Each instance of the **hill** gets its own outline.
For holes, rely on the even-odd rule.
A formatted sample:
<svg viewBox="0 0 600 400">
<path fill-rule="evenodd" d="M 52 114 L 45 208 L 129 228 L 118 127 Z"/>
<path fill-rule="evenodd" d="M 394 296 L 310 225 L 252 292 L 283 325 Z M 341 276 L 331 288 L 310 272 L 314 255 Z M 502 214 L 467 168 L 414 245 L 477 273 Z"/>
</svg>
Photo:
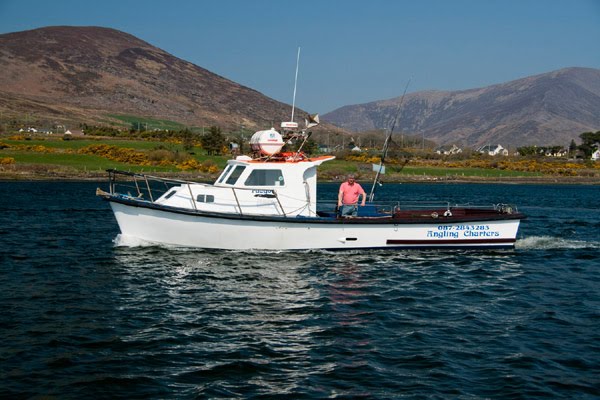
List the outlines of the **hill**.
<svg viewBox="0 0 600 400">
<path fill-rule="evenodd" d="M 274 100 L 250 88 L 238 84 L 191 63 L 178 58 L 131 35 L 112 29 L 97 27 L 76 27 L 58 26 L 0 35 L 0 111 L 6 117 L 29 116 L 34 119 L 67 120 L 90 123 L 116 122 L 112 115 L 133 115 L 175 121 L 188 126 L 204 126 L 217 125 L 224 128 L 239 129 L 242 125 L 249 129 L 262 128 L 290 118 L 291 106 Z M 297 112 L 301 117 L 306 113 Z"/>
<path fill-rule="evenodd" d="M 529 145 L 567 145 L 582 132 L 600 130 L 600 70 L 585 68 L 568 68 L 482 88 L 459 91 L 425 91 L 406 94 L 395 130 L 423 136 L 440 144 L 458 144 L 472 146 L 500 143 L 504 146 Z M 390 129 L 401 98 L 392 99 L 342 107 L 324 115 L 323 119 L 345 129 L 357 132 L 378 129 Z"/>
</svg>

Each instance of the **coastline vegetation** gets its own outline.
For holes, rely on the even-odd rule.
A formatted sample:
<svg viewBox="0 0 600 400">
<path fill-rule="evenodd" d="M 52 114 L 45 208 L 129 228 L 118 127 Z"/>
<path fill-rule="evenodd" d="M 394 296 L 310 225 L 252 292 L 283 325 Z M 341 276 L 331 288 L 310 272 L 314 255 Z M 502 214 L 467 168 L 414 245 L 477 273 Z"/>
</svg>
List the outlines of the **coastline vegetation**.
<svg viewBox="0 0 600 400">
<path fill-rule="evenodd" d="M 176 175 L 196 179 L 213 180 L 225 165 L 228 159 L 245 150 L 241 138 L 227 139 L 218 127 L 211 127 L 203 136 L 186 129 L 174 132 L 169 131 L 139 132 L 114 136 L 33 135 L 26 134 L 0 135 L 0 179 L 105 179 L 105 170 L 111 168 L 143 173 Z M 549 180 L 565 182 L 583 181 L 600 184 L 600 162 L 570 157 L 546 157 L 528 148 L 529 155 L 491 156 L 474 152 L 448 156 L 436 154 L 430 149 L 405 148 L 392 151 L 386 161 L 386 173 L 381 179 L 390 182 L 413 181 L 459 180 L 476 181 L 489 180 L 506 181 Z M 375 174 L 372 167 L 380 162 L 378 150 L 354 152 L 347 148 L 333 153 L 337 159 L 319 166 L 321 180 L 338 180 L 350 172 L 357 174 L 360 179 L 371 180 Z M 318 154 L 318 146 L 313 142 L 306 144 L 303 150 L 310 154 Z M 588 141 L 598 139 L 597 134 L 585 134 Z M 226 142 L 239 144 L 237 149 L 226 146 Z"/>
</svg>

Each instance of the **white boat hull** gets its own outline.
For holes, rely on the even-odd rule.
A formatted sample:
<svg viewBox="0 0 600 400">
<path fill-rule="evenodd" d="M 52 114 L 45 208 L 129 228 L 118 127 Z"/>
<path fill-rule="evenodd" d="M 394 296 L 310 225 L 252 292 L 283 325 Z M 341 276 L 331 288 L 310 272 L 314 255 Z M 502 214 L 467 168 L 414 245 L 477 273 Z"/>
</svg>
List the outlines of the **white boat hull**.
<svg viewBox="0 0 600 400">
<path fill-rule="evenodd" d="M 431 223 L 384 222 L 379 219 L 357 223 L 351 220 L 315 221 L 310 218 L 248 218 L 205 215 L 145 207 L 109 201 L 122 234 L 154 243 L 198 248 L 242 250 L 247 249 L 282 250 L 309 249 L 339 249 L 389 248 L 509 248 L 514 246 L 520 221 L 519 217 L 494 220 L 488 219 L 450 222 L 442 219 L 432 219 Z"/>
</svg>

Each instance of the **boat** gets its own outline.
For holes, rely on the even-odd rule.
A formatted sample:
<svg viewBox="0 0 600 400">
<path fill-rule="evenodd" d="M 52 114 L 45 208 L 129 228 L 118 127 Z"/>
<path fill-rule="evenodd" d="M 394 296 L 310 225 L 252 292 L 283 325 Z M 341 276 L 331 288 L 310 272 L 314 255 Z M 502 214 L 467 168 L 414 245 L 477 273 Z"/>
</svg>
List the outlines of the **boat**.
<svg viewBox="0 0 600 400">
<path fill-rule="evenodd" d="M 164 178 L 148 175 L 108 169 L 109 179 L 108 191 L 98 189 L 96 194 L 110 204 L 122 235 L 139 239 L 150 243 L 209 249 L 244 250 L 315 250 L 387 249 L 391 250 L 432 248 L 437 249 L 507 249 L 514 248 L 520 222 L 524 217 L 514 205 L 501 204 L 477 206 L 446 203 L 409 205 L 398 201 L 374 201 L 372 193 L 366 206 L 359 206 L 355 217 L 342 217 L 336 211 L 336 204 L 317 202 L 317 175 L 319 165 L 334 159 L 332 155 L 309 156 L 300 151 L 286 151 L 284 146 L 294 140 L 305 142 L 310 135 L 309 129 L 318 124 L 318 117 L 307 120 L 305 128 L 299 129 L 296 122 L 283 122 L 279 131 L 273 128 L 256 132 L 250 140 L 252 153 L 231 159 L 213 184 Z"/>
</svg>

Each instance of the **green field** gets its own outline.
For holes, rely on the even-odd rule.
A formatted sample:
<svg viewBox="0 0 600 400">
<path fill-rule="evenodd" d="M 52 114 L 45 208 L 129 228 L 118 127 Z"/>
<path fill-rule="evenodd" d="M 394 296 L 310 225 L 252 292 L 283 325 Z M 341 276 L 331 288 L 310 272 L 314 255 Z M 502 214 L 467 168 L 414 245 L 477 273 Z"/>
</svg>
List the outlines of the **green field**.
<svg viewBox="0 0 600 400">
<path fill-rule="evenodd" d="M 162 130 L 177 131 L 182 130 L 186 128 L 186 126 L 177 122 L 168 120 L 163 120 L 150 118 L 131 115 L 112 114 L 108 114 L 107 116 L 121 121 L 129 128 L 134 128 L 138 125 L 138 129 L 149 130 Z"/>
<path fill-rule="evenodd" d="M 0 157 L 13 157 L 17 163 L 54 165 L 72 168 L 78 171 L 104 170 L 108 168 L 123 169 L 138 172 L 142 171 L 165 172 L 181 171 L 175 167 L 143 166 L 123 163 L 92 155 L 63 153 L 59 152 L 53 153 L 47 153 L 6 148 L 0 151 Z M 149 151 L 161 148 L 176 152 L 186 153 L 181 144 L 155 141 L 131 140 L 95 140 L 83 139 L 63 140 L 59 138 L 47 138 L 49 139 L 25 140 L 6 140 L 0 139 L 0 142 L 16 146 L 42 146 L 60 151 L 70 149 L 76 151 L 87 146 L 104 144 L 141 151 Z M 201 148 L 194 148 L 190 155 L 200 163 L 210 160 L 220 168 L 224 167 L 229 156 L 207 156 Z"/>
<path fill-rule="evenodd" d="M 140 166 L 122 163 L 91 155 L 51 153 L 50 154 L 38 153 L 29 153 L 4 150 L 0 152 L 0 157 L 13 157 L 18 164 L 37 164 L 42 165 L 67 167 L 79 171 L 103 171 L 107 169 L 118 169 L 136 172 L 174 172 L 179 170 L 174 167 L 156 167 Z"/>
<path fill-rule="evenodd" d="M 129 140 L 111 139 L 110 141 L 106 140 L 95 140 L 83 139 L 63 140 L 60 138 L 53 138 L 45 140 L 41 139 L 35 140 L 4 140 L 0 139 L 1 142 L 11 145 L 20 145 L 35 146 L 39 145 L 56 149 L 79 149 L 91 145 L 106 144 L 126 148 L 130 148 L 138 150 L 151 150 L 161 146 L 168 149 L 178 150 L 182 150 L 182 146 L 175 144 L 156 141 Z"/>
</svg>

